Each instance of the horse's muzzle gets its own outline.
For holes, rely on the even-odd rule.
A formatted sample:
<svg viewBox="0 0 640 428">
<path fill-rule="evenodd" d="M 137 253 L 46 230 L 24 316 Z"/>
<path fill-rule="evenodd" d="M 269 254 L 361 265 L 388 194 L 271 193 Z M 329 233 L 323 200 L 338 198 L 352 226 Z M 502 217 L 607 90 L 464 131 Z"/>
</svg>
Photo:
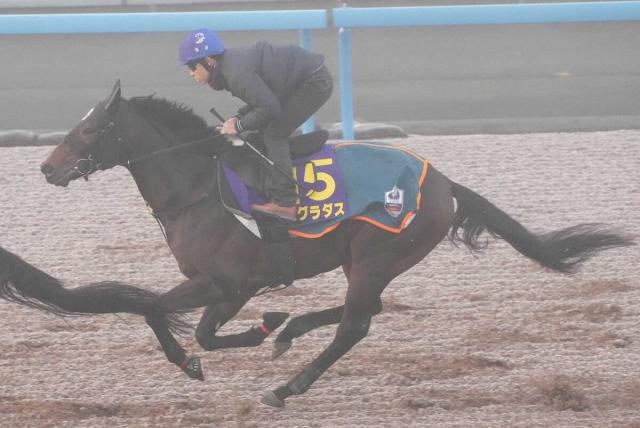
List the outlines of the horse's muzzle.
<svg viewBox="0 0 640 428">
<path fill-rule="evenodd" d="M 81 175 L 73 168 L 61 173 L 56 173 L 55 168 L 47 163 L 43 163 L 40 168 L 41 171 L 44 175 L 47 182 L 54 185 L 63 187 L 67 187 L 70 181 L 74 180 Z"/>
</svg>

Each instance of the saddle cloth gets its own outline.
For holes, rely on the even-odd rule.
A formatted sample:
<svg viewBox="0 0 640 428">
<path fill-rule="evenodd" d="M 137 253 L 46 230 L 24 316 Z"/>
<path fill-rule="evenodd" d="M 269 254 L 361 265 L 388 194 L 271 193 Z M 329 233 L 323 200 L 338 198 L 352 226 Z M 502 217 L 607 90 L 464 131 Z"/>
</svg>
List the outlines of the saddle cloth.
<svg viewBox="0 0 640 428">
<path fill-rule="evenodd" d="M 365 221 L 392 233 L 398 233 L 408 226 L 419 208 L 422 196 L 420 189 L 426 177 L 429 166 L 428 162 L 416 154 L 406 149 L 380 142 L 347 142 L 336 144 L 326 144 L 321 151 L 293 161 L 293 175 L 296 180 L 299 198 L 298 221 L 290 227 L 289 234 L 303 238 L 318 238 L 337 228 L 341 221 L 348 219 Z M 248 185 L 230 168 L 223 164 L 222 170 L 228 186 L 221 186 L 221 196 L 226 206 L 237 215 L 250 219 L 251 204 L 264 203 L 264 198 Z"/>
</svg>

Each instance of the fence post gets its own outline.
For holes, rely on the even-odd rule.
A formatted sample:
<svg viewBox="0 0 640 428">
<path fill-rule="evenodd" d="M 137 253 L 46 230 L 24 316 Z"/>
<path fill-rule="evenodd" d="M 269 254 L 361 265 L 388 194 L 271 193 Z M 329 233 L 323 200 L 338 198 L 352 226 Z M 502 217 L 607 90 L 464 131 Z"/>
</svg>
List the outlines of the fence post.
<svg viewBox="0 0 640 428">
<path fill-rule="evenodd" d="M 343 132 L 343 139 L 348 140 L 354 140 L 354 122 L 352 84 L 352 62 L 351 58 L 352 44 L 352 34 L 350 28 L 341 27 L 339 31 L 339 45 L 340 67 L 340 81 L 341 103 L 341 116 Z"/>
<path fill-rule="evenodd" d="M 312 35 L 311 30 L 306 29 L 302 29 L 299 33 L 299 45 L 303 48 L 311 50 L 312 40 Z M 302 133 L 305 134 L 312 132 L 315 128 L 315 122 L 313 116 L 303 123 L 302 129 Z"/>
</svg>

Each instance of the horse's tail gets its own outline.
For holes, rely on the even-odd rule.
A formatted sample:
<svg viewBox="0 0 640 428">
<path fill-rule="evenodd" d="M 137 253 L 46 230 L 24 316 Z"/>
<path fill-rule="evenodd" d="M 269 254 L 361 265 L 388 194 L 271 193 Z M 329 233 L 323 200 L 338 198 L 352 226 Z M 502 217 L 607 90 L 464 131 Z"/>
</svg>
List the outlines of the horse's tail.
<svg viewBox="0 0 640 428">
<path fill-rule="evenodd" d="M 474 251 L 486 248 L 487 242 L 478 242 L 479 235 L 486 230 L 491 234 L 507 241 L 520 253 L 546 267 L 564 273 L 573 273 L 580 263 L 601 251 L 612 248 L 634 245 L 633 240 L 608 229 L 600 223 L 582 224 L 549 233 L 538 235 L 530 232 L 521 224 L 480 195 L 457 183 L 451 182 L 453 196 L 457 199 L 457 207 L 452 226 L 449 232 L 449 238 L 454 242 L 461 242 Z"/>
<path fill-rule="evenodd" d="M 190 329 L 189 324 L 181 318 L 181 314 L 162 311 L 158 306 L 158 294 L 127 284 L 116 282 L 99 282 L 72 289 L 65 288 L 60 281 L 35 267 L 14 254 L 0 247 L 0 298 L 57 315 L 64 316 L 115 313 L 131 313 L 151 317 L 167 318 L 169 330 L 178 333 L 184 333 Z"/>
</svg>

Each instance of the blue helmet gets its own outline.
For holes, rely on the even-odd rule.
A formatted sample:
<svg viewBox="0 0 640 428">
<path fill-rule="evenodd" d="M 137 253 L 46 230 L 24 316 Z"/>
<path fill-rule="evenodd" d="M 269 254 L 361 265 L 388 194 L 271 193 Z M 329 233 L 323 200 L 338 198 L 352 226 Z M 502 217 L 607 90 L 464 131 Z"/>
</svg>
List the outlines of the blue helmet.
<svg viewBox="0 0 640 428">
<path fill-rule="evenodd" d="M 199 29 L 189 33 L 181 43 L 179 49 L 179 56 L 180 62 L 184 65 L 191 61 L 201 59 L 208 56 L 222 54 L 224 51 L 224 45 L 222 41 L 213 31 L 206 29 Z"/>
</svg>

